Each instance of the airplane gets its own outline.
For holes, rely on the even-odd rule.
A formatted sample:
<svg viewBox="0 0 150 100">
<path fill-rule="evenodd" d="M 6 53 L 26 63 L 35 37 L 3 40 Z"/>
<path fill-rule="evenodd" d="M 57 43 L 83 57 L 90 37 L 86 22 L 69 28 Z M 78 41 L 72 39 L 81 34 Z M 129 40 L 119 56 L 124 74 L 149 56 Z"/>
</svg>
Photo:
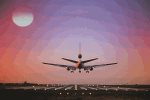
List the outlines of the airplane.
<svg viewBox="0 0 150 100">
<path fill-rule="evenodd" d="M 72 72 L 70 73 L 74 73 L 75 70 L 79 69 L 79 73 L 81 73 L 81 69 L 83 69 L 83 70 L 87 72 L 85 73 L 90 73 L 88 72 L 93 71 L 94 68 L 107 66 L 116 64 L 118 63 L 111 63 L 105 64 L 91 65 L 85 65 L 83 64 L 99 59 L 97 58 L 91 59 L 82 61 L 81 58 L 82 60 L 82 54 L 80 52 L 82 50 L 80 50 L 78 56 L 79 59 L 77 60 L 75 60 L 64 58 L 61 59 L 74 63 L 75 63 L 75 66 L 69 65 L 58 64 L 48 63 L 42 62 L 43 64 L 56 66 L 59 67 L 66 68 L 66 70 Z"/>
</svg>

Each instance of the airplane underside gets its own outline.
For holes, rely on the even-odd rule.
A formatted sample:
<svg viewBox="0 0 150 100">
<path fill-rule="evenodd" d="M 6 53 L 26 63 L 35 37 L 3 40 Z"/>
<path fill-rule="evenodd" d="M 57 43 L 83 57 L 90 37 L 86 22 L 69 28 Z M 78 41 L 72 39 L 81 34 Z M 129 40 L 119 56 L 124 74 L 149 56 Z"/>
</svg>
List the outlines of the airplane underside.
<svg viewBox="0 0 150 100">
<path fill-rule="evenodd" d="M 91 71 L 87 70 L 84 72 L 88 73 Z M 72 73 L 74 73 L 74 70 L 69 71 Z M 79 70 L 79 74 L 80 73 L 83 71 Z"/>
<path fill-rule="evenodd" d="M 92 66 L 91 68 L 81 68 L 73 69 L 67 68 L 67 70 L 71 72 L 72 73 L 73 73 L 78 69 L 80 74 L 82 72 L 81 69 L 83 69 L 83 71 L 87 72 L 85 73 L 90 73 L 88 72 L 93 71 L 93 70 Z"/>
</svg>

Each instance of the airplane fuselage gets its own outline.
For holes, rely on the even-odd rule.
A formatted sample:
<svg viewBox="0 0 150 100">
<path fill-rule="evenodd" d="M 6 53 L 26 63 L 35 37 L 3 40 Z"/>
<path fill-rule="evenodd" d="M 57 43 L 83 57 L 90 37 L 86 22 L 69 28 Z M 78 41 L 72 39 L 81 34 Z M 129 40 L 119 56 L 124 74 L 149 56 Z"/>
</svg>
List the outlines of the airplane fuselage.
<svg viewBox="0 0 150 100">
<path fill-rule="evenodd" d="M 77 67 L 78 69 L 82 69 L 84 65 L 81 60 L 79 62 L 78 60 Z"/>
</svg>

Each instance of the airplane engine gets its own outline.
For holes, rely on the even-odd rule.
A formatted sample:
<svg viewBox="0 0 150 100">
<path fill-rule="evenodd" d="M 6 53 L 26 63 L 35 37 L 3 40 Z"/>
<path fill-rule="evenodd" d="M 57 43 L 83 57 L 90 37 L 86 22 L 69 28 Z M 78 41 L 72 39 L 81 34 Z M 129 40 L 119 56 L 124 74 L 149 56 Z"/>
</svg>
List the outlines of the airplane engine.
<svg viewBox="0 0 150 100">
<path fill-rule="evenodd" d="M 91 72 L 93 69 L 93 67 L 91 67 L 90 70 Z"/>
<path fill-rule="evenodd" d="M 84 68 L 85 71 L 89 69 L 88 68 Z"/>
<path fill-rule="evenodd" d="M 70 69 L 71 68 L 67 67 L 67 70 L 70 71 Z"/>
</svg>

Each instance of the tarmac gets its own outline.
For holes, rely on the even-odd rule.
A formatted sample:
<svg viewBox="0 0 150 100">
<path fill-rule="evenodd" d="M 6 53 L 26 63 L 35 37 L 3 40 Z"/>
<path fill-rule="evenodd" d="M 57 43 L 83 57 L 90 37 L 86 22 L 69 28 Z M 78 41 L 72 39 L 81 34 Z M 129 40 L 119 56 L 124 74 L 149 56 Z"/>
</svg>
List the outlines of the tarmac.
<svg viewBox="0 0 150 100">
<path fill-rule="evenodd" d="M 56 84 L 1 84 L 0 87 L 0 98 L 4 98 L 3 100 L 45 100 L 67 100 L 92 100 L 90 99 L 99 100 L 141 100 L 150 100 L 150 86 L 148 85 L 101 85 L 95 84 L 91 85 L 85 84 L 72 84 L 68 85 Z"/>
</svg>

